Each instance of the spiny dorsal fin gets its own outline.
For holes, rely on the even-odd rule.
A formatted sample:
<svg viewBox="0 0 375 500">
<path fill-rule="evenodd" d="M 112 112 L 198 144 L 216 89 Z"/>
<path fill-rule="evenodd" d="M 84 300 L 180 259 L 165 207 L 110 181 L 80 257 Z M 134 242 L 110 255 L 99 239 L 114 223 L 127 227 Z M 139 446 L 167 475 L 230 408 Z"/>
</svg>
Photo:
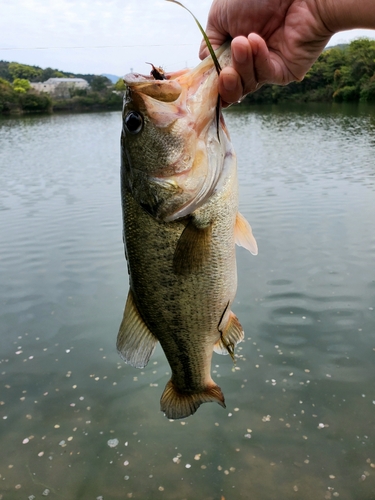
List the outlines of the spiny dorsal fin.
<svg viewBox="0 0 375 500">
<path fill-rule="evenodd" d="M 156 337 L 152 334 L 144 322 L 134 301 L 132 292 L 130 289 L 125 307 L 122 323 L 121 323 L 117 339 L 117 348 L 121 356 L 125 362 L 137 368 L 142 368 L 146 366 L 155 348 L 157 341 Z"/>
<path fill-rule="evenodd" d="M 251 254 L 256 255 L 258 254 L 258 249 L 257 244 L 250 225 L 243 215 L 238 212 L 236 217 L 235 230 L 235 241 L 237 245 L 245 248 L 250 251 Z"/>
<path fill-rule="evenodd" d="M 240 342 L 244 340 L 244 332 L 242 327 L 238 319 L 234 313 L 231 310 L 229 313 L 229 319 L 224 331 L 220 331 L 221 337 L 214 346 L 214 350 L 216 353 L 224 355 L 231 354 L 232 358 L 234 357 L 234 347 Z"/>
<path fill-rule="evenodd" d="M 178 419 L 187 417 L 196 412 L 196 411 L 202 403 L 211 402 L 216 402 L 225 408 L 225 401 L 220 387 L 215 384 L 197 393 L 182 393 L 177 390 L 171 379 L 167 384 L 161 398 L 160 405 L 161 411 L 164 412 L 165 416 L 170 419 Z"/>
<path fill-rule="evenodd" d="M 212 236 L 212 224 L 202 228 L 198 227 L 194 224 L 194 219 L 191 217 L 188 223 L 182 233 L 177 244 L 173 260 L 173 269 L 175 274 L 180 275 L 186 275 L 195 272 L 199 272 L 207 261 L 210 253 L 211 240 Z"/>
</svg>

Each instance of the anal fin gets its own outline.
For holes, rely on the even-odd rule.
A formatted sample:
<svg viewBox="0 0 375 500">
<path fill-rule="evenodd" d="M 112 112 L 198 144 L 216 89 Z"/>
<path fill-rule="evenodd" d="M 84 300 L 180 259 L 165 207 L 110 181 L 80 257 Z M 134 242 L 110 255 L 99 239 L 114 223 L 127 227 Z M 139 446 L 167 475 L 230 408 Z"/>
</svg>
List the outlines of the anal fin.
<svg viewBox="0 0 375 500">
<path fill-rule="evenodd" d="M 244 340 L 244 332 L 242 327 L 238 319 L 235 314 L 231 311 L 229 311 L 229 319 L 226 326 L 224 330 L 220 330 L 220 324 L 219 329 L 221 336 L 214 346 L 214 351 L 219 354 L 225 355 L 230 354 L 234 359 L 234 349 L 236 345 L 240 342 Z"/>
<path fill-rule="evenodd" d="M 190 415 L 194 414 L 201 404 L 208 402 L 216 402 L 225 408 L 225 403 L 223 394 L 219 386 L 216 384 L 201 391 L 196 393 L 185 393 L 179 392 L 171 379 L 167 384 L 161 398 L 160 404 L 160 408 L 167 418 L 172 419 L 179 419 L 187 417 Z"/>
<path fill-rule="evenodd" d="M 258 250 L 257 243 L 253 235 L 252 230 L 250 225 L 243 215 L 238 212 L 236 217 L 235 230 L 235 241 L 237 245 L 246 248 L 251 254 L 256 255 L 258 254 Z"/>
<path fill-rule="evenodd" d="M 194 223 L 194 219 L 190 218 L 179 239 L 176 247 L 173 259 L 173 269 L 175 274 L 180 275 L 186 275 L 195 272 L 199 272 L 207 261 L 209 255 L 212 235 L 212 225 L 210 224 L 205 227 L 199 227 Z"/>
<path fill-rule="evenodd" d="M 147 365 L 148 361 L 154 350 L 157 342 L 156 338 L 148 328 L 142 318 L 134 301 L 132 292 L 130 289 L 128 296 L 122 321 L 117 338 L 117 348 L 121 356 L 125 362 L 137 368 L 142 368 Z"/>
</svg>

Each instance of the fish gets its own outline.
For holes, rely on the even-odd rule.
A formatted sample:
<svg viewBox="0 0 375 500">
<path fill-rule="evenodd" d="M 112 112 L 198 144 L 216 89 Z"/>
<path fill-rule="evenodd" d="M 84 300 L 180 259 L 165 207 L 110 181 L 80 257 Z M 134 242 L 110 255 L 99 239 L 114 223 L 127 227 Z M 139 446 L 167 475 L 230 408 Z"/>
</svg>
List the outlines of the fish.
<svg viewBox="0 0 375 500">
<path fill-rule="evenodd" d="M 168 419 L 180 419 L 193 415 L 202 403 L 215 402 L 225 408 L 224 394 L 211 377 L 211 363 L 213 352 L 234 356 L 234 347 L 245 338 L 243 328 L 231 308 L 237 288 L 235 243 L 256 255 L 258 250 L 250 225 L 238 211 L 238 188 L 236 156 L 221 112 L 218 90 L 218 75 L 210 55 L 194 68 L 164 74 L 162 79 L 136 73 L 125 74 L 126 91 L 122 116 L 121 153 L 121 195 L 123 218 L 123 237 L 129 276 L 129 291 L 117 339 L 117 350 L 125 362 L 137 368 L 145 367 L 159 341 L 171 368 L 171 376 L 160 399 L 160 409 Z M 230 63 L 230 47 L 227 43 L 215 52 L 222 66 Z"/>
</svg>

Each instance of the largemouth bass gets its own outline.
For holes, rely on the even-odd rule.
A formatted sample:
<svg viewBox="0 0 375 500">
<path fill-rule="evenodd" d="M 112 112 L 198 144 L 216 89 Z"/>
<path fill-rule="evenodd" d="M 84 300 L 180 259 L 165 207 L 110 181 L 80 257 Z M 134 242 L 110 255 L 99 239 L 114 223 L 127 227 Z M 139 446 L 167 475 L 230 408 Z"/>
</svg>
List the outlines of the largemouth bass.
<svg viewBox="0 0 375 500">
<path fill-rule="evenodd" d="M 218 77 L 212 60 L 209 56 L 194 69 L 164 75 L 153 68 L 153 77 L 130 73 L 124 77 L 127 88 L 123 112 L 121 184 L 125 251 L 130 279 L 130 288 L 117 341 L 118 350 L 125 361 L 135 367 L 142 368 L 147 364 L 158 340 L 171 366 L 172 375 L 161 397 L 161 409 L 170 420 L 192 415 L 203 402 L 215 401 L 225 408 L 223 392 L 211 377 L 211 359 L 214 352 L 233 355 L 234 346 L 244 338 L 244 332 L 237 318 L 231 311 L 237 285 L 235 243 L 244 246 L 253 254 L 257 254 L 257 246 L 249 224 L 238 212 L 238 191 L 235 154 L 222 116 L 218 107 Z M 215 51 L 222 65 L 228 64 L 231 49 L 227 45 Z"/>
</svg>

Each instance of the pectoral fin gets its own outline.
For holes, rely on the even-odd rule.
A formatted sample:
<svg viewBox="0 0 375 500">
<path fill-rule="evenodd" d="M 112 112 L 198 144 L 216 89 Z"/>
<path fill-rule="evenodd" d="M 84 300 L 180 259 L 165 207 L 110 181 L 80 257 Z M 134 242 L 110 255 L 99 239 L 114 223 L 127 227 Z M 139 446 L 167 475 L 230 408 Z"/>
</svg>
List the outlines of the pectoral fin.
<svg viewBox="0 0 375 500">
<path fill-rule="evenodd" d="M 177 244 L 173 260 L 173 269 L 175 274 L 180 275 L 186 275 L 195 272 L 199 272 L 207 261 L 210 251 L 212 232 L 212 225 L 210 224 L 205 227 L 197 227 L 194 223 L 194 219 L 191 218 L 182 233 Z"/>
<path fill-rule="evenodd" d="M 137 368 L 142 368 L 147 365 L 148 361 L 154 350 L 157 342 L 156 338 L 147 327 L 142 318 L 134 301 L 132 292 L 130 289 L 125 307 L 122 323 L 121 323 L 117 339 L 117 348 L 121 356 L 125 362 Z"/>
<path fill-rule="evenodd" d="M 244 340 L 244 332 L 242 327 L 238 319 L 232 311 L 229 311 L 229 319 L 226 326 L 224 330 L 220 330 L 220 324 L 219 329 L 221 336 L 214 346 L 214 350 L 216 353 L 224 355 L 229 354 L 231 355 L 232 359 L 234 359 L 234 349 L 236 345 L 240 342 Z"/>
<path fill-rule="evenodd" d="M 258 249 L 256 241 L 253 235 L 252 230 L 250 225 L 243 215 L 238 212 L 237 214 L 235 226 L 235 240 L 236 244 L 245 248 L 250 251 L 251 254 L 256 255 L 258 254 Z"/>
</svg>

